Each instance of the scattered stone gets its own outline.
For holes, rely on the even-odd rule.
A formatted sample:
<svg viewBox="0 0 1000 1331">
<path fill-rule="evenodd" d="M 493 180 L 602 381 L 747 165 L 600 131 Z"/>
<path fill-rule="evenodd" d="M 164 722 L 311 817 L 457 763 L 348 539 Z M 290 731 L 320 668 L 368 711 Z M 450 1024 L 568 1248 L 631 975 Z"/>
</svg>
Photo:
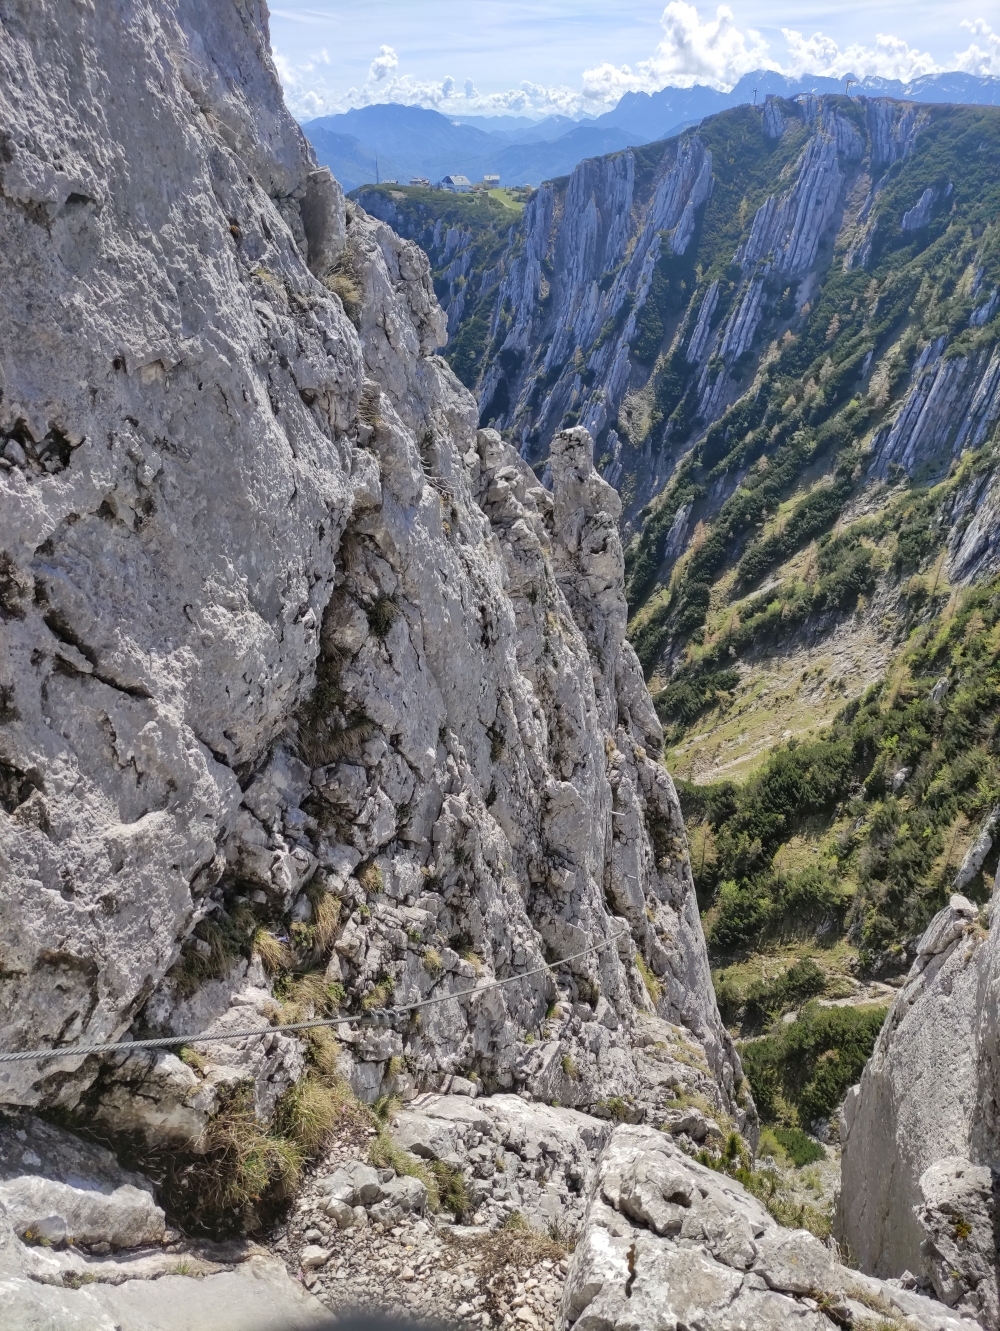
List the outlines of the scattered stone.
<svg viewBox="0 0 1000 1331">
<path fill-rule="evenodd" d="M 330 1260 L 331 1250 L 310 1244 L 303 1249 L 300 1255 L 300 1264 L 303 1270 L 314 1270 L 323 1266 Z"/>
</svg>

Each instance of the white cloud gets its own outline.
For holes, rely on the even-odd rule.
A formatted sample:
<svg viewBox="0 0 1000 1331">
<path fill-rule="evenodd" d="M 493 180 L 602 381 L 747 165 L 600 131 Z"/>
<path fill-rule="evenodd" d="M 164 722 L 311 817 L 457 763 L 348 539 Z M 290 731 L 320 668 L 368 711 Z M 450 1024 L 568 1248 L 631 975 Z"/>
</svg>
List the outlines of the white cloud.
<svg viewBox="0 0 1000 1331">
<path fill-rule="evenodd" d="M 397 69 L 399 62 L 395 51 L 391 46 L 383 45 L 380 49 L 380 54 L 371 64 L 369 72 L 368 85 L 374 85 L 381 83 Z"/>
<path fill-rule="evenodd" d="M 955 70 L 980 75 L 1000 75 L 1000 38 L 983 19 L 963 22 L 961 26 L 971 33 L 973 40 L 967 49 L 956 53 L 951 61 L 941 65 L 930 55 L 908 45 L 903 39 L 887 34 L 876 34 L 874 47 L 855 42 L 842 49 L 831 39 L 818 32 L 807 39 L 797 30 L 783 29 L 790 57 L 784 71 L 794 76 L 809 73 L 840 77 L 851 72 L 859 77 L 875 75 L 907 82 L 923 75 Z"/>
<path fill-rule="evenodd" d="M 650 59 L 640 62 L 633 71 L 628 65 L 616 66 L 606 63 L 584 73 L 584 98 L 604 102 L 616 100 L 626 91 L 655 91 L 665 86 L 689 87 L 697 83 L 728 90 L 745 74 L 758 68 L 779 69 L 778 65 L 770 58 L 766 41 L 752 28 L 742 31 L 736 27 L 733 12 L 727 5 L 720 5 L 713 19 L 702 21 L 695 6 L 680 0 L 671 0 L 664 10 L 661 21 L 665 34 Z"/>
<path fill-rule="evenodd" d="M 908 46 L 904 40 L 888 34 L 877 34 L 873 48 L 856 42 L 842 49 L 831 39 L 818 32 L 807 38 L 794 29 L 783 29 L 790 57 L 784 72 L 794 76 L 813 74 L 840 77 L 850 73 L 860 78 L 873 75 L 907 82 L 921 75 L 938 72 L 940 67 L 931 56 Z"/>
<path fill-rule="evenodd" d="M 983 19 L 972 21 L 963 21 L 962 26 L 972 33 L 974 40 L 966 50 L 956 53 L 956 68 L 966 72 L 982 76 L 1000 75 L 1000 34 L 995 33 Z M 975 38 L 980 40 L 985 44 L 980 46 Z"/>
<path fill-rule="evenodd" d="M 612 107 L 626 91 L 656 91 L 666 86 L 689 87 L 697 83 L 728 91 L 744 74 L 763 68 L 795 76 L 818 74 L 836 77 L 877 75 L 904 81 L 948 69 L 983 75 L 1000 74 L 1000 36 L 982 19 L 961 24 L 971 35 L 970 45 L 944 66 L 895 35 L 878 33 L 872 45 L 856 42 L 843 47 L 820 31 L 808 36 L 795 29 L 782 29 L 788 53 L 782 63 L 775 59 L 762 35 L 753 28 L 738 28 L 732 8 L 725 4 L 703 17 L 697 6 L 684 0 L 670 0 L 660 17 L 664 34 L 650 57 L 632 66 L 603 63 L 583 72 L 580 87 L 546 86 L 527 81 L 505 91 L 480 94 L 471 79 L 426 80 L 401 72 L 395 48 L 382 44 L 363 85 L 337 91 L 329 84 L 329 57 L 324 49 L 308 62 L 294 67 L 277 52 L 274 57 L 290 108 L 301 120 L 373 104 L 393 102 L 434 108 L 446 114 L 597 114 Z"/>
</svg>

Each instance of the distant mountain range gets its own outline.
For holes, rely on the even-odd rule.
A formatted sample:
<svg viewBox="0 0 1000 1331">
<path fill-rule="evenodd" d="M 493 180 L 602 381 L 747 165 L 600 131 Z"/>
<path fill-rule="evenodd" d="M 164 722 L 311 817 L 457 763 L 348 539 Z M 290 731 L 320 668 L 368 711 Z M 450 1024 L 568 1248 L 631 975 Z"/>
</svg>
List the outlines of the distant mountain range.
<svg viewBox="0 0 1000 1331">
<path fill-rule="evenodd" d="M 534 184 L 569 173 L 583 159 L 662 139 L 721 110 L 775 94 L 785 96 L 844 92 L 846 80 L 815 76 L 796 79 L 764 70 L 746 74 L 728 94 L 700 84 L 687 89 L 667 87 L 655 93 L 626 93 L 614 109 L 594 119 L 575 120 L 558 114 L 536 122 L 523 117 L 448 117 L 434 110 L 392 103 L 370 106 L 308 121 L 302 126 L 321 164 L 328 165 L 347 190 L 377 180 L 425 177 L 434 182 L 448 174 L 463 174 L 476 181 L 486 174 L 499 174 L 504 185 Z M 851 92 L 928 102 L 1000 105 L 1000 79 L 954 72 L 923 76 L 908 83 L 870 76 L 855 83 Z"/>
<path fill-rule="evenodd" d="M 522 118 L 472 117 L 463 122 L 423 108 L 390 103 L 375 105 L 307 122 L 303 127 L 322 165 L 328 165 L 348 191 L 362 184 L 393 178 L 405 183 L 412 177 L 425 177 L 435 182 L 448 174 L 463 174 L 473 181 L 486 174 L 499 174 L 503 184 L 537 184 L 543 179 L 569 173 L 582 158 L 605 154 L 645 140 L 624 127 L 554 116 L 533 123 Z"/>
</svg>

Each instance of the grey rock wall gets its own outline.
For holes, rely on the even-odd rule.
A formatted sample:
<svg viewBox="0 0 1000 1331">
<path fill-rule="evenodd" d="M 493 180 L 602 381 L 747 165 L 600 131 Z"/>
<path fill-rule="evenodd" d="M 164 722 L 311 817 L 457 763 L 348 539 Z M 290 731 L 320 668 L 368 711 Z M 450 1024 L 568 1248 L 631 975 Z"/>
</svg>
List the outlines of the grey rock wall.
<svg viewBox="0 0 1000 1331">
<path fill-rule="evenodd" d="M 662 1134 L 643 1127 L 618 1127 L 594 1170 L 583 1233 L 576 1245 L 564 1288 L 562 1310 L 565 1325 L 580 1331 L 636 1331 L 640 1328 L 700 1326 L 712 1331 L 754 1327 L 754 1331 L 825 1331 L 832 1323 L 847 1327 L 876 1325 L 873 1312 L 924 1331 L 973 1331 L 978 1323 L 950 1312 L 944 1305 L 896 1284 L 875 1280 L 841 1264 L 826 1246 L 806 1231 L 782 1228 L 740 1184 L 691 1160 Z"/>
<path fill-rule="evenodd" d="M 477 430 L 477 405 L 434 352 L 446 335 L 423 253 L 350 204 L 313 157 L 280 100 L 262 5 L 191 0 L 72 8 L 47 0 L 6 15 L 0 46 L 3 146 L 0 164 L 0 260 L 6 316 L 0 329 L 0 672 L 0 877 L 3 965 L 0 1047 L 72 1046 L 144 1031 L 268 1029 L 276 1014 L 265 971 L 246 956 L 192 992 L 171 968 L 210 946 L 191 932 L 201 919 L 223 928 L 242 907 L 277 931 L 310 923 L 323 896 L 337 923 L 326 975 L 354 1006 L 391 980 L 396 1003 L 455 993 L 406 1030 L 347 1032 L 343 1068 L 362 1097 L 427 1088 L 475 1071 L 481 1085 L 592 1107 L 622 1096 L 638 1117 L 688 1084 L 753 1128 L 736 1054 L 715 1007 L 676 794 L 657 758 L 662 740 L 625 628 L 618 496 L 594 473 L 591 435 L 569 430 L 554 449 L 551 496 L 497 434 Z M 198 1072 L 169 1052 L 103 1060 L 75 1055 L 0 1070 L 0 1103 L 84 1111 L 105 1129 L 193 1150 L 223 1094 L 249 1083 L 262 1116 L 304 1067 L 298 1040 L 270 1034 L 229 1046 L 206 1045 Z M 677 224 L 708 177 L 694 155 L 663 193 L 653 225 Z M 498 991 L 489 982 L 610 939 L 613 944 L 571 966 Z M 593 251 L 617 256 L 625 240 L 612 216 L 586 224 Z M 334 264 L 359 293 L 350 314 L 323 281 Z"/>
<path fill-rule="evenodd" d="M 662 254 L 684 255 L 697 236 L 703 209 L 715 187 L 712 154 L 696 131 L 665 143 L 660 161 L 630 151 L 581 163 L 566 182 L 543 183 L 527 205 L 521 229 L 505 255 L 490 328 L 491 354 L 477 390 L 484 419 L 514 430 L 521 453 L 531 461 L 546 457 L 553 436 L 568 415 L 587 427 L 599 442 L 605 477 L 618 486 L 627 472 L 634 477 L 625 510 L 628 524 L 668 480 L 683 449 L 665 425 L 649 426 L 652 400 L 636 407 L 657 369 L 647 347 L 641 364 L 633 350 L 639 317 L 650 293 L 654 269 Z M 780 337 L 788 316 L 775 314 L 782 290 L 792 285 L 798 310 L 814 298 L 818 281 L 833 258 L 835 239 L 844 235 L 842 262 L 849 268 L 866 265 L 875 229 L 869 218 L 890 166 L 910 153 L 928 114 L 922 109 L 875 99 L 863 102 L 864 122 L 855 122 L 834 99 L 800 98 L 790 122 L 773 98 L 763 107 L 760 132 L 771 143 L 782 139 L 789 123 L 796 124 L 802 146 L 777 177 L 775 192 L 754 202 L 747 233 L 732 255 L 733 274 L 704 288 L 691 272 L 686 308 L 666 321 L 660 356 L 680 353 L 691 370 L 690 411 L 697 439 L 748 389 L 748 358 L 759 366 L 768 338 Z M 730 287 L 718 316 L 721 285 Z M 620 435 L 624 418 L 630 437 Z"/>
<path fill-rule="evenodd" d="M 995 1181 L 1000 1162 L 997 1146 L 998 1061 L 997 1056 L 997 944 L 993 930 L 983 930 L 976 907 L 957 894 L 924 932 L 908 980 L 895 999 L 860 1084 L 850 1090 L 842 1112 L 842 1182 L 834 1233 L 864 1270 L 880 1276 L 900 1276 L 905 1269 L 929 1281 L 939 1299 L 993 1328 L 1000 1326 L 995 1243 Z"/>
</svg>

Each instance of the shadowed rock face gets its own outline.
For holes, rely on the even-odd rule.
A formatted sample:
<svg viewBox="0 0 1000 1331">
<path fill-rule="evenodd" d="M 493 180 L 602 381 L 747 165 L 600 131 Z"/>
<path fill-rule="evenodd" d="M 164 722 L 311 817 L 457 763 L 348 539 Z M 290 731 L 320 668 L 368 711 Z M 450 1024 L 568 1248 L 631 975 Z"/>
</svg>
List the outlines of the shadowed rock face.
<svg viewBox="0 0 1000 1331">
<path fill-rule="evenodd" d="M 888 1277 L 907 1269 L 930 1280 L 940 1300 L 994 1328 L 1000 1325 L 996 1257 L 996 1214 L 998 1066 L 997 1051 L 997 942 L 992 930 L 986 935 L 974 905 L 957 894 L 923 934 L 907 981 L 894 1002 L 861 1083 L 850 1090 L 842 1114 L 842 1182 L 835 1232 L 865 1270 Z"/>
<path fill-rule="evenodd" d="M 446 334 L 423 252 L 345 201 L 285 111 L 269 54 L 264 6 L 177 1 L 168 5 L 30 6 L 6 20 L 0 47 L 5 132 L 0 167 L 0 259 L 7 317 L 0 332 L 0 606 L 5 644 L 0 744 L 3 1048 L 96 1042 L 129 1030 L 264 1029 L 274 1016 L 268 979 L 248 940 L 220 965 L 211 948 L 243 909 L 278 934 L 313 921 L 324 893 L 333 946 L 311 962 L 356 1000 L 391 982 L 397 1004 L 457 991 L 623 935 L 570 969 L 431 1009 L 420 1027 L 347 1036 L 344 1068 L 361 1096 L 434 1087 L 455 1073 L 581 1107 L 624 1096 L 639 1116 L 686 1084 L 746 1120 L 735 1098 L 740 1065 L 716 1012 L 675 792 L 657 758 L 663 739 L 625 629 L 618 495 L 594 471 L 591 435 L 575 428 L 555 440 L 550 495 L 496 433 L 478 430 L 475 402 L 434 353 Z M 108 1129 L 192 1148 L 223 1095 L 249 1081 L 262 1116 L 303 1069 L 300 1042 L 276 1036 L 205 1048 L 207 1066 L 194 1070 L 171 1053 L 16 1065 L 0 1070 L 0 1102 L 82 1109 Z M 661 205 L 672 217 L 701 177 L 692 159 L 689 184 Z"/>
</svg>

